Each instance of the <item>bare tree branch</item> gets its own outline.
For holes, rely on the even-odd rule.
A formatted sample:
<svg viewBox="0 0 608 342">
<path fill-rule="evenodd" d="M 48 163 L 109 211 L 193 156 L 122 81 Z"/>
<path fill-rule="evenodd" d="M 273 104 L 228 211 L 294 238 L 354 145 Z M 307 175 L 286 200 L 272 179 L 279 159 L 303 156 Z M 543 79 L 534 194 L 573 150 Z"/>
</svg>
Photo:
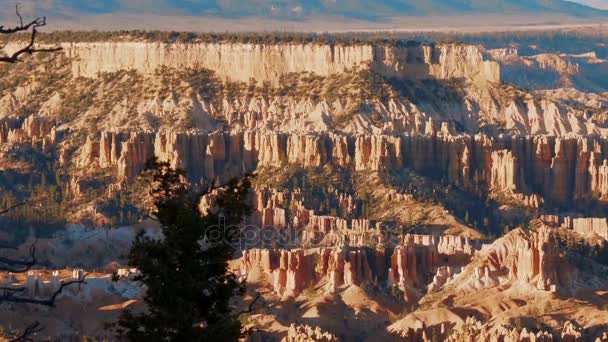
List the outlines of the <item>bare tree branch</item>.
<svg viewBox="0 0 608 342">
<path fill-rule="evenodd" d="M 30 337 L 30 336 L 43 330 L 43 328 L 38 321 L 36 321 L 28 326 L 19 336 L 13 339 L 9 340 L 9 342 L 26 342 L 33 341 Z"/>
<path fill-rule="evenodd" d="M 0 34 L 11 34 L 20 32 L 29 31 L 30 28 L 35 27 L 41 27 L 46 25 L 46 17 L 39 17 L 28 23 L 28 24 L 24 25 L 23 19 L 20 13 L 19 8 L 19 3 L 16 6 L 16 14 L 20 20 L 20 24 L 13 28 L 6 28 L 2 25 L 0 25 Z"/>
<path fill-rule="evenodd" d="M 19 207 L 26 205 L 28 202 L 29 201 L 26 201 L 19 203 L 4 209 L 0 210 L 0 215 L 3 215 Z"/>
<path fill-rule="evenodd" d="M 15 12 L 19 22 L 18 26 L 10 28 L 0 25 L 0 34 L 8 35 L 23 32 L 30 32 L 30 38 L 27 45 L 14 52 L 10 55 L 4 51 L 0 52 L 0 62 L 11 63 L 19 62 L 22 55 L 31 55 L 35 53 L 61 51 L 62 47 L 48 48 L 39 48 L 35 47 L 36 39 L 38 28 L 46 26 L 46 17 L 39 17 L 26 24 L 20 12 L 19 3 L 15 7 Z M 0 287 L 0 303 L 5 302 L 33 304 L 53 307 L 57 298 L 62 292 L 64 288 L 72 285 L 85 283 L 86 274 L 83 279 L 75 280 L 61 283 L 58 289 L 47 299 L 41 299 L 29 298 L 20 296 L 25 292 L 26 286 L 4 286 Z M 37 264 L 36 255 L 36 243 L 34 242 L 30 247 L 30 260 L 17 260 L 6 257 L 0 257 L 0 270 L 8 272 L 19 273 L 23 273 L 29 270 Z M 10 340 L 10 342 L 16 342 L 33 341 L 31 336 L 45 329 L 36 321 L 26 327 L 24 331 L 16 337 Z M 5 209 L 0 210 L 0 216 L 5 214 L 19 207 L 26 205 L 29 201 L 25 201 L 14 205 Z M 0 246 L 0 249 L 18 249 L 10 246 Z M 0 46 L 0 51 L 4 49 Z"/>
<path fill-rule="evenodd" d="M 24 26 L 23 22 L 23 18 L 20 13 L 19 8 L 19 4 L 17 3 L 15 7 L 16 11 L 16 15 L 17 15 L 20 21 L 20 26 L 22 27 Z"/>
<path fill-rule="evenodd" d="M 0 303 L 6 302 L 15 303 L 33 304 L 51 307 L 55 307 L 55 302 L 58 296 L 62 293 L 63 289 L 72 285 L 79 284 L 86 284 L 86 280 L 87 274 L 82 279 L 78 280 L 74 280 L 66 282 L 62 282 L 60 286 L 49 298 L 45 299 L 40 299 L 28 297 L 24 297 L 16 296 L 11 292 L 5 293 L 0 297 Z"/>
<path fill-rule="evenodd" d="M 22 15 L 19 10 L 19 4 L 16 7 L 16 13 L 19 19 L 20 23 L 19 25 L 13 28 L 5 28 L 4 26 L 0 26 L 0 34 L 11 34 L 19 32 L 31 31 L 31 37 L 28 45 L 14 52 L 12 55 L 0 56 L 0 62 L 15 63 L 20 61 L 19 57 L 25 54 L 29 55 L 42 52 L 56 52 L 63 49 L 60 47 L 39 49 L 34 47 L 38 28 L 46 26 L 46 17 L 39 17 L 35 19 L 27 24 L 24 24 Z"/>
<path fill-rule="evenodd" d="M 32 30 L 31 39 L 29 44 L 25 47 L 16 51 L 10 56 L 6 56 L 0 57 L 0 62 L 13 63 L 20 62 L 19 57 L 24 54 L 31 55 L 35 53 L 46 52 L 57 52 L 63 49 L 60 47 L 40 49 L 34 47 L 35 43 L 35 39 L 37 34 L 36 25 Z"/>
<path fill-rule="evenodd" d="M 258 292 L 257 293 L 257 294 L 253 301 L 250 303 L 247 310 L 243 310 L 236 313 L 236 314 L 234 315 L 239 316 L 246 313 L 251 313 L 255 304 L 262 296 L 262 294 Z"/>
</svg>

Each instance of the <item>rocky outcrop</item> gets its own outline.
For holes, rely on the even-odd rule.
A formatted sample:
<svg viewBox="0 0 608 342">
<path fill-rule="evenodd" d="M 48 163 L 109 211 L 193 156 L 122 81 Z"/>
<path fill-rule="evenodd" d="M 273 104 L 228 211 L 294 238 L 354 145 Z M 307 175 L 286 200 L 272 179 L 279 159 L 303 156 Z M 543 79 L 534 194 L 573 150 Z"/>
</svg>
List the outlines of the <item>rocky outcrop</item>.
<svg viewBox="0 0 608 342">
<path fill-rule="evenodd" d="M 436 247 L 438 253 L 446 255 L 455 255 L 457 254 L 472 255 L 475 249 L 480 248 L 479 241 L 472 241 L 465 237 L 449 235 L 442 235 L 438 236 L 430 235 L 406 235 L 405 240 L 412 238 L 415 244 L 425 246 L 432 246 Z"/>
<path fill-rule="evenodd" d="M 117 161 L 117 172 L 119 179 L 124 179 L 133 180 L 139 175 L 144 166 L 147 161 L 154 157 L 153 144 L 153 134 L 147 133 L 132 133 L 126 141 L 122 142 L 120 156 Z"/>
<path fill-rule="evenodd" d="M 592 137 L 582 138 L 540 137 L 503 137 L 492 139 L 486 136 L 420 135 L 391 136 L 387 135 L 360 135 L 350 138 L 329 133 L 321 134 L 274 133 L 259 131 L 196 133 L 163 132 L 103 133 L 97 137 L 88 137 L 80 152 L 77 164 L 81 167 L 96 165 L 103 167 L 116 167 L 120 179 L 133 180 L 148 159 L 154 156 L 186 170 L 193 181 L 222 179 L 252 171 L 259 167 L 280 167 L 291 164 L 307 167 L 319 167 L 330 164 L 362 171 L 398 170 L 408 168 L 435 178 L 444 178 L 467 190 L 488 189 L 512 197 L 515 201 L 537 207 L 545 198 L 556 204 L 566 205 L 575 201 L 597 198 L 603 200 L 608 200 L 608 139 Z"/>
<path fill-rule="evenodd" d="M 326 288 L 328 293 L 333 293 L 339 290 L 342 286 L 357 285 L 378 283 L 385 279 L 387 274 L 386 257 L 383 252 L 367 248 L 327 248 L 321 250 L 319 260 L 320 264 L 317 267 L 318 273 L 328 278 Z"/>
<path fill-rule="evenodd" d="M 569 288 L 573 285 L 574 275 L 569 265 L 560 258 L 554 236 L 550 228 L 542 227 L 538 231 L 527 233 L 520 229 L 514 230 L 491 245 L 483 247 L 479 253 L 483 256 L 477 263 L 471 265 L 474 269 L 474 275 L 469 284 L 475 288 L 493 287 L 505 282 L 514 281 L 531 284 L 540 290 L 555 292 L 562 287 Z"/>
<path fill-rule="evenodd" d="M 96 77 L 99 73 L 133 69 L 145 73 L 152 74 L 160 67 L 191 68 L 205 68 L 215 71 L 220 78 L 236 81 L 248 82 L 252 78 L 259 82 L 270 81 L 277 82 L 281 76 L 293 73 L 311 73 L 321 76 L 326 76 L 357 67 L 368 67 L 381 74 L 392 77 L 449 79 L 454 78 L 465 78 L 483 81 L 500 82 L 499 67 L 497 63 L 484 61 L 479 47 L 465 44 L 448 44 L 399 46 L 362 44 L 357 45 L 295 44 L 284 43 L 280 44 L 199 43 L 187 44 L 174 43 L 170 44 L 146 42 L 101 42 L 99 43 L 63 43 L 66 56 L 73 58 L 72 71 L 75 76 Z"/>
<path fill-rule="evenodd" d="M 507 150 L 501 150 L 492 152 L 492 160 L 491 179 L 490 183 L 492 188 L 501 191 L 513 191 L 517 190 L 516 184 L 521 184 L 517 178 L 517 173 L 518 169 L 516 168 L 517 162 L 513 156 L 512 152 Z"/>
<path fill-rule="evenodd" d="M 590 155 L 589 166 L 590 190 L 595 194 L 602 199 L 608 198 L 608 160 L 603 158 L 603 162 L 599 153 L 592 152 Z"/>
<path fill-rule="evenodd" d="M 450 180 L 460 185 L 480 186 L 506 193 L 534 193 L 559 204 L 565 204 L 594 197 L 603 198 L 605 183 L 602 178 L 605 169 L 598 165 L 598 160 L 605 160 L 608 144 L 604 138 L 554 138 L 548 137 L 512 138 L 508 137 L 490 140 L 482 135 L 469 138 L 446 138 L 426 139 L 422 138 L 412 139 L 403 149 L 406 154 L 403 158 L 406 165 L 411 163 L 414 169 L 421 172 L 432 171 L 447 175 Z M 416 155 L 436 155 L 435 159 L 416 158 Z M 462 152 L 451 153 L 455 149 Z M 537 199 L 527 201 L 537 203 Z"/>
<path fill-rule="evenodd" d="M 517 49 L 509 48 L 503 48 L 490 50 L 486 52 L 492 60 L 495 60 L 509 66 L 520 65 L 529 68 L 535 68 L 554 71 L 560 74 L 572 75 L 579 73 L 579 66 L 576 64 L 569 61 L 562 56 L 554 54 L 542 54 L 530 56 L 520 56 Z"/>
<path fill-rule="evenodd" d="M 438 263 L 438 253 L 435 246 L 420 246 L 415 244 L 413 236 L 409 235 L 404 238 L 403 243 L 395 248 L 391 257 L 391 265 L 389 275 L 389 283 L 403 290 L 408 301 L 413 299 L 412 288 L 421 288 L 426 279 L 426 275 L 434 273 Z"/>
<path fill-rule="evenodd" d="M 263 208 L 261 211 L 261 223 L 263 226 L 284 227 L 287 225 L 286 210 L 281 208 Z"/>
<path fill-rule="evenodd" d="M 304 257 L 303 251 L 301 250 L 288 251 L 282 250 L 279 259 L 279 267 L 273 271 L 273 281 L 274 289 L 277 294 L 283 295 L 290 297 L 297 295 L 302 290 L 305 283 L 311 279 L 306 279 Z"/>
<path fill-rule="evenodd" d="M 311 260 L 304 255 L 304 251 L 299 249 L 290 251 L 284 250 L 277 250 L 254 249 L 250 250 L 245 250 L 241 259 L 241 274 L 246 275 L 250 273 L 254 267 L 259 267 L 272 279 L 274 291 L 281 296 L 290 297 L 297 296 L 304 288 L 309 283 L 314 280 L 314 267 Z"/>
<path fill-rule="evenodd" d="M 341 251 L 335 250 L 331 250 L 327 249 L 322 251 L 321 258 L 321 262 L 320 273 L 328 275 L 328 279 L 327 290 L 330 294 L 336 292 L 338 288 L 344 284 L 344 255 Z"/>
<path fill-rule="evenodd" d="M 563 226 L 573 230 L 583 236 L 589 238 L 600 237 L 608 241 L 608 219 L 604 218 L 575 218 L 565 217 L 564 219 Z"/>
<path fill-rule="evenodd" d="M 310 230 L 319 232 L 323 234 L 327 234 L 333 231 L 339 231 L 343 230 L 348 229 L 347 220 L 337 217 L 325 215 L 321 216 L 316 215 L 311 211 L 306 215 L 300 216 L 300 222 L 304 223 L 308 222 L 307 224 Z M 308 217 L 308 221 L 303 218 Z"/>
<path fill-rule="evenodd" d="M 2 286 L 8 290 L 12 289 L 20 294 L 19 298 L 24 301 L 33 300 L 45 301 L 52 297 L 56 297 L 58 302 L 65 302 L 68 300 L 75 300 L 80 303 L 85 305 L 94 304 L 102 293 L 106 293 L 118 298 L 132 299 L 140 295 L 143 290 L 138 284 L 127 277 L 123 276 L 116 280 L 110 275 L 99 274 L 95 275 L 86 275 L 86 282 L 79 284 L 81 286 L 65 286 L 66 283 L 73 281 L 83 281 L 86 272 L 82 269 L 62 269 L 60 270 L 42 270 L 34 271 L 30 270 L 23 274 L 19 274 L 7 273 L 2 280 Z M 128 269 L 119 269 L 117 273 L 122 274 L 130 273 Z M 57 291 L 62 287 L 62 291 Z"/>
<path fill-rule="evenodd" d="M 519 55 L 517 49 L 509 48 L 486 50 L 488 59 L 498 62 L 501 66 L 501 78 L 506 82 L 513 83 L 520 87 L 530 89 L 577 89 L 586 91 L 601 92 L 606 91 L 606 84 L 599 80 L 607 74 L 607 61 L 598 57 L 596 52 L 590 51 L 580 54 L 556 53 L 545 53 L 534 55 Z"/>
<path fill-rule="evenodd" d="M 95 142 L 91 136 L 87 136 L 85 143 L 81 148 L 80 155 L 76 163 L 78 167 L 86 167 L 91 166 L 96 160 L 99 156 L 99 150 L 100 144 L 99 142 Z"/>
<path fill-rule="evenodd" d="M 336 231 L 326 235 L 320 234 L 317 232 L 306 230 L 302 232 L 303 240 L 305 243 L 309 243 L 326 246 L 346 246 L 355 247 L 378 246 L 383 246 L 386 242 L 386 237 L 380 232 L 376 232 L 372 231 L 364 232 L 349 230 Z"/>
<path fill-rule="evenodd" d="M 427 287 L 428 289 L 428 293 L 432 293 L 438 291 L 446 284 L 452 280 L 455 274 L 459 273 L 459 268 L 456 268 L 448 266 L 442 266 L 437 269 L 437 272 L 432 281 Z"/>
<path fill-rule="evenodd" d="M 407 244 L 396 247 L 391 256 L 387 256 L 385 252 L 364 247 L 339 247 L 312 249 L 308 250 L 296 249 L 290 251 L 284 250 L 253 249 L 244 251 L 240 263 L 240 271 L 242 276 L 252 273 L 257 268 L 266 274 L 268 278 L 272 280 L 274 291 L 281 296 L 290 297 L 298 296 L 308 285 L 318 282 L 322 279 L 326 279 L 325 290 L 329 293 L 334 293 L 346 286 L 354 285 L 358 286 L 376 284 L 380 286 L 388 279 L 390 284 L 398 287 L 404 291 L 408 300 L 414 300 L 421 294 L 420 290 L 425 289 L 435 272 L 439 264 L 437 251 L 435 246 L 415 245 L 413 237 L 409 237 Z"/>
<path fill-rule="evenodd" d="M 279 76 L 290 73 L 311 72 L 321 75 L 327 75 L 339 72 L 373 60 L 373 46 L 346 46 L 342 47 L 316 44 L 236 44 L 226 43 L 174 44 L 139 42 L 103 42 L 101 43 L 82 43 L 64 44 L 65 53 L 69 57 L 75 59 L 72 66 L 73 73 L 79 76 L 96 77 L 98 73 L 134 69 L 144 73 L 152 73 L 162 66 L 182 68 L 205 68 L 213 70 L 221 77 L 236 81 L 248 82 L 252 78 L 260 81 L 277 80 Z"/>
<path fill-rule="evenodd" d="M 305 167 L 319 167 L 327 162 L 327 158 L 325 146 L 325 139 L 318 136 L 304 135 L 290 135 L 287 140 L 287 162 L 293 164 L 301 165 Z"/>
<path fill-rule="evenodd" d="M 281 342 L 338 342 L 339 340 L 336 336 L 328 332 L 322 330 L 318 327 L 313 328 L 307 325 L 296 325 L 292 323 L 288 331 L 287 336 L 282 339 Z"/>
<path fill-rule="evenodd" d="M 399 137 L 379 136 L 373 135 L 371 136 L 358 136 L 355 143 L 355 170 L 370 170 L 393 169 L 396 167 L 401 165 L 401 140 Z"/>
<path fill-rule="evenodd" d="M 555 228 L 560 228 L 560 227 L 572 230 L 584 237 L 590 239 L 601 238 L 608 241 L 608 219 L 604 218 L 582 217 L 574 217 L 554 215 L 544 215 L 540 217 L 541 222 L 546 225 Z"/>
<path fill-rule="evenodd" d="M 44 117 L 31 115 L 31 116 L 26 117 L 20 125 L 18 124 L 19 120 L 4 120 L 0 125 L 0 144 L 31 144 L 32 147 L 41 148 L 45 150 L 53 145 L 57 142 L 57 132 L 53 120 Z"/>
<path fill-rule="evenodd" d="M 567 341 L 572 342 L 583 341 L 583 332 L 578 328 L 572 323 L 572 322 L 568 321 L 564 324 L 561 334 L 562 341 Z"/>
<path fill-rule="evenodd" d="M 419 320 L 412 324 L 406 327 L 401 326 L 400 322 L 395 323 L 388 328 L 389 332 L 405 341 L 412 342 L 427 342 L 439 340 L 448 342 L 467 341 L 507 341 L 520 342 L 535 341 L 542 342 L 565 341 L 575 342 L 590 341 L 604 341 L 602 334 L 586 331 L 576 327 L 571 321 L 566 321 L 563 326 L 557 333 L 553 333 L 543 330 L 534 332 L 533 329 L 515 327 L 507 325 L 502 325 L 494 326 L 486 324 L 474 317 L 469 316 L 464 321 L 450 329 L 446 323 L 434 326 L 427 326 Z"/>
</svg>

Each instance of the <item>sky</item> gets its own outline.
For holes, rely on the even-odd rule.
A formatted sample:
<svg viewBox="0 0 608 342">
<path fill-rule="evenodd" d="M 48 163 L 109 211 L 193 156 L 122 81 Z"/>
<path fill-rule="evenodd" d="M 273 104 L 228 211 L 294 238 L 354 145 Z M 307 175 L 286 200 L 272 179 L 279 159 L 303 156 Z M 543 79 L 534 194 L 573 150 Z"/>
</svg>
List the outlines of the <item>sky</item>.
<svg viewBox="0 0 608 342">
<path fill-rule="evenodd" d="M 535 13 L 503 15 L 500 10 L 492 10 L 495 14 L 478 14 L 460 15 L 448 18 L 444 15 L 416 16 L 405 16 L 401 14 L 396 18 L 382 18 L 371 22 L 360 14 L 373 13 L 383 6 L 390 13 L 390 6 L 401 6 L 405 2 L 417 3 L 432 8 L 434 2 L 449 5 L 458 2 L 459 9 L 467 0 L 288 0 L 0 0 L 7 6 L 0 6 L 0 24 L 13 22 L 15 18 L 13 3 L 19 3 L 26 18 L 43 15 L 48 17 L 49 23 L 47 30 L 62 29 L 95 29 L 104 30 L 127 29 L 150 29 L 186 31 L 231 31 L 274 30 L 314 31 L 364 30 L 383 29 L 410 29 L 429 30 L 451 28 L 497 26 L 508 28 L 512 26 L 541 25 L 556 25 L 588 23 L 587 19 L 563 14 L 540 15 Z M 342 11 L 350 4 L 352 13 L 356 14 L 343 17 L 329 17 L 332 13 L 312 16 L 298 16 L 294 8 L 298 8 L 301 2 L 306 9 L 312 6 L 324 6 L 322 11 L 333 8 Z M 608 0 L 568 0 L 597 8 L 608 10 Z M 469 4 L 499 4 L 506 0 L 470 0 Z M 249 11 L 245 13 L 262 13 L 256 18 L 230 14 L 230 11 Z M 545 0 L 508 0 L 512 3 L 527 4 L 534 2 L 543 4 Z M 276 3 L 283 6 L 281 14 L 274 16 L 269 14 Z M 401 13 L 410 13 L 405 8 Z M 443 12 L 451 13 L 449 8 Z"/>
<path fill-rule="evenodd" d="M 577 2 L 585 5 L 601 9 L 605 9 L 608 10 L 608 0 L 572 0 L 573 2 Z"/>
<path fill-rule="evenodd" d="M 308 0 L 275 0 L 271 1 L 249 0 L 2 0 L 3 3 L 19 3 L 25 7 L 35 7 L 39 9 L 53 10 L 59 12 L 69 12 L 75 9 L 88 13 L 114 13 L 138 11 L 161 14 L 172 14 L 178 11 L 182 14 L 187 13 L 198 14 L 212 8 L 214 4 L 220 4 L 222 11 L 232 7 L 236 10 L 245 3 L 247 7 L 254 7 L 259 4 L 277 4 L 279 8 L 283 3 L 295 7 L 300 4 L 306 8 L 320 3 L 325 5 L 331 3 L 346 6 L 350 3 L 364 3 L 365 1 L 319 0 L 312 1 Z M 565 0 L 601 9 L 608 9 L 608 0 Z M 383 1 L 376 3 L 371 1 L 374 6 L 369 9 L 371 13 L 376 7 L 381 5 Z M 512 2 L 530 3 L 536 0 L 520 0 Z M 459 2 L 451 0 L 445 0 L 444 3 Z M 387 1 L 387 3 L 400 3 L 397 1 Z M 433 0 L 422 0 L 430 3 Z M 476 4 L 474 0 L 469 3 Z M 497 0 L 499 2 L 508 0 Z M 466 3 L 466 0 L 459 3 Z"/>
</svg>

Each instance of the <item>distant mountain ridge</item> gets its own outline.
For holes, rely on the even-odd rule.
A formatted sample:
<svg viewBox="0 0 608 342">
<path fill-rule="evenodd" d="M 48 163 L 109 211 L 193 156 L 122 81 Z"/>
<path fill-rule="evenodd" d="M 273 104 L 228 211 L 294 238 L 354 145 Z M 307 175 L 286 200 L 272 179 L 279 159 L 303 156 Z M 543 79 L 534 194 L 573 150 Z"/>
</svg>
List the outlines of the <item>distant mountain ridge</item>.
<svg viewBox="0 0 608 342">
<path fill-rule="evenodd" d="M 75 0 L 31 0 L 23 5 L 36 13 L 58 16 L 73 14 L 109 14 L 118 13 L 211 16 L 223 18 L 266 17 L 281 19 L 301 19 L 314 16 L 338 16 L 346 19 L 373 20 L 402 16 L 432 16 L 490 14 L 557 14 L 576 17 L 585 17 L 608 16 L 608 10 L 601 10 L 566 0 L 387 0 L 382 2 L 371 0 L 260 0 L 253 1 L 243 0 L 107 0 L 98 2 Z"/>
</svg>

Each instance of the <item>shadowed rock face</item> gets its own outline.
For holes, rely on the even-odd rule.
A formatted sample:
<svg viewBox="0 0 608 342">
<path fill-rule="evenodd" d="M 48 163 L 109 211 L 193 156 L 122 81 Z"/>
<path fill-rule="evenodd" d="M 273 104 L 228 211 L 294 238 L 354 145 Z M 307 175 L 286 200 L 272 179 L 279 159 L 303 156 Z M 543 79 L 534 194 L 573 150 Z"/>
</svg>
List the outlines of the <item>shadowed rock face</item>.
<svg viewBox="0 0 608 342">
<path fill-rule="evenodd" d="M 584 92 L 604 92 L 608 90 L 608 84 L 605 79 L 608 74 L 608 62 L 605 58 L 599 57 L 596 51 L 582 51 L 585 53 L 543 53 L 527 56 L 521 56 L 516 48 L 502 48 L 487 50 L 485 52 L 491 60 L 498 62 L 501 66 L 501 77 L 503 81 L 515 84 L 526 89 L 570 89 L 577 89 Z"/>
</svg>

